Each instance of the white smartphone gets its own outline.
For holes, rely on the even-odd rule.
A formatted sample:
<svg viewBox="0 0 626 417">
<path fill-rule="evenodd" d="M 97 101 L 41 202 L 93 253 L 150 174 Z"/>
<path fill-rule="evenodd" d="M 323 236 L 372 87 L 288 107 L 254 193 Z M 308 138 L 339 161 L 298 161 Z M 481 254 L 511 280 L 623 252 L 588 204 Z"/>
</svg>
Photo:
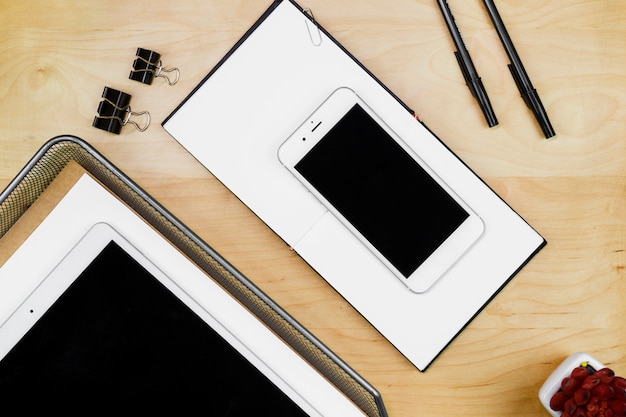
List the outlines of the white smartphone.
<svg viewBox="0 0 626 417">
<path fill-rule="evenodd" d="M 483 233 L 484 224 L 478 215 L 407 146 L 350 88 L 342 87 L 333 92 L 313 113 L 279 148 L 278 157 L 283 165 L 385 265 L 413 292 L 421 293 L 427 290 L 455 264 Z"/>
</svg>

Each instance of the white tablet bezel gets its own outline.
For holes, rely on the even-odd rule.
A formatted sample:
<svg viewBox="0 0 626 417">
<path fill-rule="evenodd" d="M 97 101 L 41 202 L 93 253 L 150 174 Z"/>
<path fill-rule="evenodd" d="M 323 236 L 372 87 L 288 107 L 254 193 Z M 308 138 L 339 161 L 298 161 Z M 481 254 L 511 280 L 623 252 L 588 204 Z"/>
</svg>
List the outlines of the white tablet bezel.
<svg viewBox="0 0 626 417">
<path fill-rule="evenodd" d="M 377 258 L 410 290 L 417 293 L 424 293 L 453 266 L 472 246 L 480 237 L 484 230 L 484 223 L 474 210 L 453 191 L 395 132 L 350 88 L 342 87 L 334 91 L 296 130 L 278 149 L 278 159 L 308 190 L 318 200 Z M 392 264 L 311 184 L 295 168 L 298 162 L 332 129 L 355 104 L 360 105 L 429 175 L 469 214 L 468 218 L 407 278 Z"/>
<path fill-rule="evenodd" d="M 96 224 L 80 239 L 54 268 L 19 305 L 0 326 L 0 359 L 4 357 L 78 276 L 112 240 L 116 243 L 142 266 L 188 306 L 264 374 L 309 415 L 322 417 L 330 414 L 319 411 L 319 401 L 329 401 L 334 406 L 323 408 L 341 410 L 342 415 L 364 416 L 361 411 L 323 377 L 315 371 L 286 345 L 257 320 L 249 320 L 244 323 L 236 321 L 243 316 L 252 316 L 231 297 L 221 292 L 210 291 L 197 297 L 192 296 L 189 288 L 203 286 L 209 291 L 219 287 L 212 285 L 206 285 L 210 279 L 204 275 L 194 277 L 186 273 L 175 277 L 167 275 L 134 245 L 108 224 L 102 222 Z M 278 369 L 269 365 L 266 354 L 279 355 L 285 366 Z M 287 381 L 300 377 L 306 380 L 307 392 L 292 387 Z M 231 331 L 232 326 L 246 326 L 245 331 L 255 336 L 244 341 L 237 334 L 244 330 Z M 231 310 L 233 314 L 221 315 L 221 321 L 210 309 L 220 309 L 220 313 Z M 234 317 L 232 322 L 224 323 L 224 317 Z M 207 282 L 190 282 L 200 278 Z M 207 307 L 207 300 L 211 300 L 211 306 Z M 296 375 L 286 375 L 290 372 L 299 373 Z M 253 338 L 254 346 L 249 345 Z M 0 267 L 0 280 L 2 276 Z"/>
</svg>

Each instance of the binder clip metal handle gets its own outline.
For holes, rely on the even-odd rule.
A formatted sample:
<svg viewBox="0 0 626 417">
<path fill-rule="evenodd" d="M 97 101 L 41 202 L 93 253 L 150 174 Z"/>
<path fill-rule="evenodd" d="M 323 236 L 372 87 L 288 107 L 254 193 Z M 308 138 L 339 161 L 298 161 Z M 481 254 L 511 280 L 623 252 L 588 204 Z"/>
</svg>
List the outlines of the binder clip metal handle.
<svg viewBox="0 0 626 417">
<path fill-rule="evenodd" d="M 123 126 L 129 123 L 135 127 L 138 131 L 143 132 L 149 127 L 151 121 L 149 112 L 145 111 L 139 112 L 135 112 L 131 110 L 130 103 L 131 95 L 122 92 L 105 86 L 102 96 L 103 100 L 99 104 L 97 112 L 99 113 L 94 119 L 92 125 L 97 128 L 116 134 L 120 133 Z M 130 118 L 134 117 L 144 117 L 144 122 L 140 124 Z"/>
<path fill-rule="evenodd" d="M 176 68 L 164 68 L 160 59 L 160 54 L 156 52 L 142 48 L 138 48 L 136 54 L 137 58 L 133 61 L 133 69 L 130 73 L 129 78 L 136 81 L 151 85 L 155 77 L 164 78 L 170 86 L 175 84 L 179 81 L 180 71 Z M 168 75 L 163 73 L 171 74 L 172 78 Z"/>
</svg>

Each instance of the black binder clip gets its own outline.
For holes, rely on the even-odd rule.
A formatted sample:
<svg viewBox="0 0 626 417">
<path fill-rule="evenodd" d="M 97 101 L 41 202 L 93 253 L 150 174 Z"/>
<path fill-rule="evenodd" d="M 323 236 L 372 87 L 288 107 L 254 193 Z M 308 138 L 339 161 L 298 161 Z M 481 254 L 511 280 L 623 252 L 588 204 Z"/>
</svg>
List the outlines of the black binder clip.
<svg viewBox="0 0 626 417">
<path fill-rule="evenodd" d="M 136 54 L 137 58 L 133 61 L 133 69 L 130 73 L 129 78 L 133 80 L 141 82 L 150 85 L 155 77 L 160 77 L 166 79 L 169 85 L 173 85 L 177 83 L 180 73 L 178 68 L 164 68 L 160 59 L 160 54 L 153 51 L 141 48 L 138 48 Z M 173 80 L 167 75 L 162 73 L 173 73 Z"/>
<path fill-rule="evenodd" d="M 115 134 L 119 134 L 123 126 L 129 123 L 133 125 L 141 132 L 145 131 L 148 127 L 150 123 L 150 115 L 147 111 L 139 112 L 133 112 L 129 104 L 132 96 L 117 90 L 105 86 L 102 94 L 103 100 L 99 103 L 98 110 L 98 116 L 95 117 L 92 126 Z M 134 116 L 142 116 L 146 119 L 144 124 L 140 125 L 134 121 L 129 119 Z"/>
</svg>

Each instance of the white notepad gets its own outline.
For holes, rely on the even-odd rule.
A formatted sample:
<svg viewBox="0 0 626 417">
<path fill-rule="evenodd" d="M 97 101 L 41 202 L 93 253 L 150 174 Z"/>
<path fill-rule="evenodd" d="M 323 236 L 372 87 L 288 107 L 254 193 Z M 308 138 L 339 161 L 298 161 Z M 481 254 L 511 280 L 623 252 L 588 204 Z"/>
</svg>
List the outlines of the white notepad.
<svg viewBox="0 0 626 417">
<path fill-rule="evenodd" d="M 431 132 L 413 117 L 412 112 L 294 2 L 285 0 L 275 2 L 256 24 L 163 124 L 164 128 L 284 240 L 409 360 L 423 371 L 486 304 L 545 243 L 544 239 L 503 201 Z M 282 166 L 276 155 L 279 146 L 333 91 L 345 86 L 355 91 L 414 152 L 478 214 L 485 224 L 485 231 L 476 244 L 427 292 L 420 294 L 412 293 L 380 262 Z"/>
</svg>

